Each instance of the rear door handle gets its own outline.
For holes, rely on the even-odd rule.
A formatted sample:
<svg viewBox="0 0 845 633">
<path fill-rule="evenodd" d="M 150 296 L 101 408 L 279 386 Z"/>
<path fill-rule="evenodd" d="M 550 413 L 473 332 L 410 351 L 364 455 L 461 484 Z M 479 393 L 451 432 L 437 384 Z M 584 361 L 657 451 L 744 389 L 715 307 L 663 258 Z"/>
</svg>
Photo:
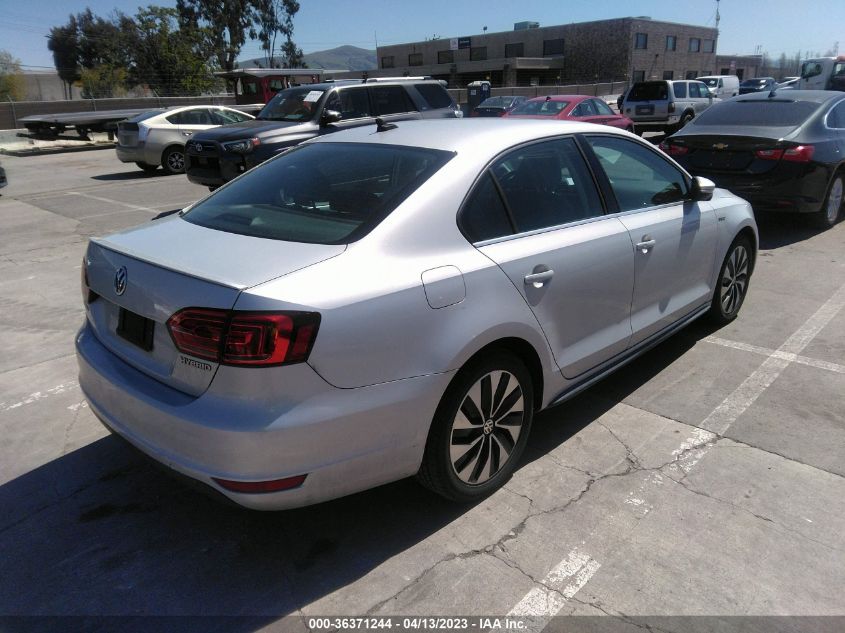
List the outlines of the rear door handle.
<svg viewBox="0 0 845 633">
<path fill-rule="evenodd" d="M 525 285 L 532 285 L 536 288 L 542 287 L 546 281 L 549 281 L 553 276 L 555 272 L 551 269 L 547 269 L 524 276 L 524 281 Z"/>
<path fill-rule="evenodd" d="M 646 253 L 655 246 L 656 242 L 650 235 L 644 236 L 642 241 L 638 242 L 636 245 L 637 250 L 639 250 L 644 253 Z"/>
</svg>

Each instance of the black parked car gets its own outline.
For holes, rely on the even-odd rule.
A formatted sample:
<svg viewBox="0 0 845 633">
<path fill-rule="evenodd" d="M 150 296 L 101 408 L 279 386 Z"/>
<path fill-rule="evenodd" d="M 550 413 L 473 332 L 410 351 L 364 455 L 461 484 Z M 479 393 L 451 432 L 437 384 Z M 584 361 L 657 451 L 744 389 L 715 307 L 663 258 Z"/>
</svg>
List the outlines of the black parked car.
<svg viewBox="0 0 845 633">
<path fill-rule="evenodd" d="M 739 92 L 740 95 L 756 92 L 769 91 L 777 87 L 777 81 L 772 77 L 759 77 L 745 80 L 740 83 Z"/>
<path fill-rule="evenodd" d="M 757 211 L 809 213 L 817 227 L 827 228 L 833 225 L 841 214 L 845 181 L 845 94 L 839 92 L 787 90 L 780 93 L 753 93 L 714 104 L 680 131 L 661 143 L 661 147 L 694 175 L 709 178 L 721 187 L 747 199 Z"/>
<path fill-rule="evenodd" d="M 338 81 L 292 87 L 278 92 L 262 110 L 256 119 L 222 126 L 195 133 L 186 144 L 186 170 L 189 181 L 215 188 L 262 162 L 307 139 L 345 129 L 374 123 L 377 116 L 386 122 L 409 119 L 461 117 L 461 112 L 443 85 L 437 80 L 410 77 Z"/>
<path fill-rule="evenodd" d="M 527 100 L 525 96 L 494 96 L 486 99 L 473 109 L 470 113 L 470 117 L 500 117 L 514 109 L 514 108 Z"/>
</svg>

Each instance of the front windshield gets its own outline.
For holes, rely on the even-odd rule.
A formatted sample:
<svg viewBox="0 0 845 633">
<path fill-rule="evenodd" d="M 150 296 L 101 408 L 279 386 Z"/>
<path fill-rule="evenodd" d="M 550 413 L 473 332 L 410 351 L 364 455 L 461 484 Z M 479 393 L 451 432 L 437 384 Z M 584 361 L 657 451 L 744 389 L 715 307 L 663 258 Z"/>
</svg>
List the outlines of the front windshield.
<svg viewBox="0 0 845 633">
<path fill-rule="evenodd" d="M 554 101 L 550 100 L 538 101 L 531 100 L 521 104 L 511 111 L 511 114 L 516 115 L 555 116 L 570 104 L 566 101 Z"/>
<path fill-rule="evenodd" d="M 709 87 L 713 88 L 718 87 L 718 81 L 720 81 L 716 78 L 699 78 L 699 80 L 703 82 Z"/>
<path fill-rule="evenodd" d="M 306 86 L 286 89 L 276 94 L 267 104 L 257 118 L 263 120 L 302 122 L 311 120 L 316 114 L 318 102 L 325 92 L 321 87 L 316 89 Z"/>
</svg>

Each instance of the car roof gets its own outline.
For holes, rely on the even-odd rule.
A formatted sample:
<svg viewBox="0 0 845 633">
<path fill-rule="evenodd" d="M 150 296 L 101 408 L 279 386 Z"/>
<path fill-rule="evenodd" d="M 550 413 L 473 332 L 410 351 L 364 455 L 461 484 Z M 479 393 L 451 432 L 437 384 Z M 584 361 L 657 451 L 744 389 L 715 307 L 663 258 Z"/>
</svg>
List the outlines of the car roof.
<svg viewBox="0 0 845 633">
<path fill-rule="evenodd" d="M 459 153 L 464 151 L 494 155 L 514 145 L 557 135 L 592 132 L 596 133 L 626 135 L 623 131 L 608 126 L 555 119 L 550 121 L 531 119 L 474 118 L 470 119 L 437 119 L 394 122 L 395 127 L 379 133 L 375 124 L 355 128 L 316 138 L 307 143 L 335 142 L 388 144 L 433 149 Z"/>
<path fill-rule="evenodd" d="M 770 91 L 765 91 L 745 94 L 735 99 L 744 101 L 749 100 L 767 100 L 771 98 L 776 98 L 780 100 L 797 101 L 804 101 L 822 103 L 843 97 L 844 93 L 836 91 L 814 90 L 796 90 L 793 89 L 781 92 L 775 91 L 775 97 L 769 97 Z"/>
<path fill-rule="evenodd" d="M 537 97 L 529 99 L 529 101 L 533 102 L 550 100 L 551 101 L 565 101 L 569 102 L 580 101 L 588 99 L 597 98 L 590 95 L 579 95 L 571 94 L 573 95 L 560 94 L 558 95 L 551 95 L 547 97 Z"/>
</svg>

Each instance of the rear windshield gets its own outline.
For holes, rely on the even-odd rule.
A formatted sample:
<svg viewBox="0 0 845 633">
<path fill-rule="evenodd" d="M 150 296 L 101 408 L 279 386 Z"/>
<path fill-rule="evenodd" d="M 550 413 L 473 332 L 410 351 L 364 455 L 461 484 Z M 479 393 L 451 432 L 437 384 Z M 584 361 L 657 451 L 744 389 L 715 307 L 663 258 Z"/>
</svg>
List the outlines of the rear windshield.
<svg viewBox="0 0 845 633">
<path fill-rule="evenodd" d="M 668 95 L 667 84 L 664 82 L 645 82 L 635 84 L 632 88 L 627 98 L 628 101 L 639 101 L 662 100 L 666 100 Z"/>
<path fill-rule="evenodd" d="M 764 85 L 768 79 L 750 79 L 742 82 L 741 85 L 743 87 L 755 87 Z"/>
<path fill-rule="evenodd" d="M 157 115 L 161 114 L 165 111 L 161 109 L 156 109 L 135 116 L 126 120 L 129 122 L 137 123 Z"/>
<path fill-rule="evenodd" d="M 479 107 L 504 107 L 509 105 L 514 97 L 506 97 L 498 96 L 496 97 L 491 97 L 485 100 L 481 103 Z"/>
<path fill-rule="evenodd" d="M 570 104 L 566 101 L 554 101 L 550 100 L 536 101 L 531 100 L 521 104 L 512 110 L 510 114 L 517 115 L 527 115 L 550 116 L 555 116 Z"/>
<path fill-rule="evenodd" d="M 316 113 L 318 102 L 324 93 L 324 89 L 313 89 L 306 86 L 286 89 L 277 93 L 262 110 L 257 118 L 263 120 L 285 121 L 294 122 L 311 120 Z"/>
<path fill-rule="evenodd" d="M 695 125 L 782 127 L 796 127 L 804 122 L 819 108 L 821 104 L 814 102 L 778 100 L 771 99 L 739 100 L 736 99 L 715 104 L 706 110 L 695 119 Z"/>
<path fill-rule="evenodd" d="M 454 155 L 448 152 L 411 147 L 349 143 L 319 143 L 300 146 L 250 171 L 183 214 L 184 220 L 208 228 L 250 236 L 296 242 L 337 244 L 353 242 L 366 234 Z"/>
</svg>

